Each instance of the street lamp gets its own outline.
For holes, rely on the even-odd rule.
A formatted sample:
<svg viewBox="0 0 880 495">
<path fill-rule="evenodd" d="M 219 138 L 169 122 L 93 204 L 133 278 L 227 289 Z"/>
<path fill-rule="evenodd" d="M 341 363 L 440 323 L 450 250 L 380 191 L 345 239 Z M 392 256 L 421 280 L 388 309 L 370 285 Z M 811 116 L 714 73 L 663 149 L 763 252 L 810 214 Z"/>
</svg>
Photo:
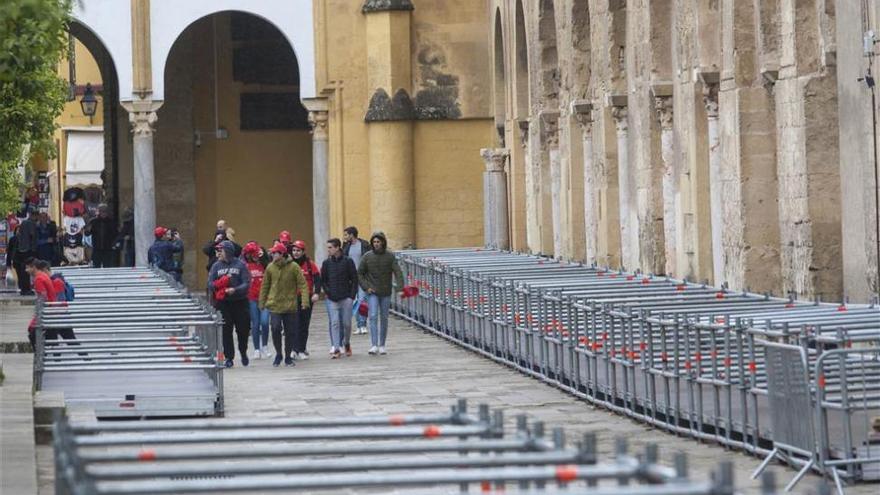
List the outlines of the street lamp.
<svg viewBox="0 0 880 495">
<path fill-rule="evenodd" d="M 93 91 L 90 83 L 87 83 L 84 93 L 80 101 L 81 106 L 83 114 L 91 118 L 95 115 L 97 107 L 98 102 Z"/>
</svg>

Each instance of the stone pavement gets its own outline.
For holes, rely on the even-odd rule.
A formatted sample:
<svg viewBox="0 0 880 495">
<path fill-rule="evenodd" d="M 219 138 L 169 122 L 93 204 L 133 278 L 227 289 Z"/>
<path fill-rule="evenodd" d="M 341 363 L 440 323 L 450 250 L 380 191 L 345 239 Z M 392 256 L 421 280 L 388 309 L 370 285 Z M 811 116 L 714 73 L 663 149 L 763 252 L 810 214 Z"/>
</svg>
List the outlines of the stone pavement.
<svg viewBox="0 0 880 495">
<path fill-rule="evenodd" d="M 328 359 L 327 316 L 320 304 L 313 318 L 310 346 L 313 358 L 292 368 L 272 368 L 270 359 L 252 360 L 249 368 L 238 365 L 225 373 L 226 416 L 230 418 L 302 417 L 445 411 L 459 398 L 467 398 L 472 408 L 483 402 L 504 409 L 510 422 L 517 413 L 528 413 L 533 420 L 543 420 L 549 427 L 562 426 L 571 440 L 588 431 L 599 432 L 601 455 L 611 455 L 615 437 L 626 437 L 634 451 L 642 451 L 646 442 L 659 444 L 663 461 L 669 461 L 674 451 L 688 452 L 691 471 L 695 478 L 705 478 L 721 459 L 734 462 L 737 486 L 747 493 L 757 493 L 759 485 L 749 479 L 750 472 L 761 462 L 757 458 L 653 430 L 639 423 L 597 408 L 547 385 L 457 347 L 400 320 L 391 319 L 388 356 L 368 356 L 369 336 L 353 335 L 354 357 L 337 360 Z M 51 447 L 39 446 L 37 452 L 40 493 L 52 493 L 53 472 Z M 778 482 L 789 480 L 795 472 L 787 467 L 774 466 Z M 810 475 L 798 485 L 799 493 L 815 487 L 819 477 Z M 876 493 L 876 485 L 863 485 L 847 489 L 848 494 Z M 14 312 L 29 312 L 32 308 L 16 306 Z M 30 368 L 29 362 L 15 362 L 16 367 Z M 4 436 L 3 445 L 11 443 Z"/>
<path fill-rule="evenodd" d="M 32 373 L 32 354 L 0 354 L 6 377 L 0 388 L 0 494 L 32 494 L 37 492 L 37 482 L 33 416 Z"/>
</svg>

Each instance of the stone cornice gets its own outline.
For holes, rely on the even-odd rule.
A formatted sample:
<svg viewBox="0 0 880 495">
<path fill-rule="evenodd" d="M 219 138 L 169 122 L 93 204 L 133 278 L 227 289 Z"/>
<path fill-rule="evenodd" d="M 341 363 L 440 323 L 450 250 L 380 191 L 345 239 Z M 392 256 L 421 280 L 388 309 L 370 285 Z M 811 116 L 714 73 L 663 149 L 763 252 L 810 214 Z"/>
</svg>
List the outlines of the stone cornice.
<svg viewBox="0 0 880 495">
<path fill-rule="evenodd" d="M 379 88 L 374 92 L 364 119 L 367 122 L 405 121 L 410 120 L 414 120 L 415 114 L 413 103 L 408 93 L 403 89 L 399 89 L 391 99 L 385 89 Z"/>
<path fill-rule="evenodd" d="M 410 11 L 415 10 L 411 0 L 366 0 L 362 7 L 362 12 L 365 14 L 377 12 L 400 11 Z"/>
</svg>

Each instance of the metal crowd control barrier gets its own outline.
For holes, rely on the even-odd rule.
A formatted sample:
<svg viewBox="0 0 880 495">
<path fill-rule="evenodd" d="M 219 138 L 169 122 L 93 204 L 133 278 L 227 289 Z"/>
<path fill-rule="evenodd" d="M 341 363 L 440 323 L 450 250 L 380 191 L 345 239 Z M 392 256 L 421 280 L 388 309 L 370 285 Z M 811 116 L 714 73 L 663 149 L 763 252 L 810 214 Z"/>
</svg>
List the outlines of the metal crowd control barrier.
<svg viewBox="0 0 880 495">
<path fill-rule="evenodd" d="M 572 447 L 567 446 L 564 432 L 559 427 L 548 433 L 543 423 L 530 423 L 525 416 L 518 416 L 514 428 L 505 428 L 503 412 L 481 404 L 477 415 L 468 414 L 466 402 L 460 401 L 449 414 L 409 415 L 302 419 L 161 421 L 71 424 L 62 416 L 54 426 L 56 493 L 82 495 L 244 492 L 278 490 L 394 489 L 424 487 L 457 486 L 463 493 L 473 486 L 485 492 L 495 490 L 509 493 L 718 494 L 734 494 L 732 464 L 723 462 L 710 481 L 693 481 L 687 477 L 687 460 L 684 454 L 675 455 L 673 467 L 660 465 L 657 445 L 649 445 L 641 456 L 629 454 L 625 440 L 618 440 L 614 459 L 600 460 L 594 434 L 586 434 Z"/>
<path fill-rule="evenodd" d="M 418 296 L 394 301 L 393 312 L 432 332 L 603 407 L 670 432 L 716 442 L 758 455 L 774 455 L 805 471 L 811 469 L 850 481 L 877 479 L 879 445 L 871 449 L 865 419 L 880 415 L 880 309 L 875 305 L 827 304 L 727 290 L 665 277 L 618 271 L 535 256 L 476 248 L 401 251 L 397 254 L 408 283 L 419 288 Z M 774 355 L 772 343 L 796 347 L 804 373 L 795 378 L 785 366 L 794 362 L 782 346 Z M 796 425 L 786 434 L 782 424 Z"/>
<path fill-rule="evenodd" d="M 38 302 L 34 378 L 36 390 L 63 392 L 66 405 L 85 405 L 93 409 L 98 417 L 162 417 L 223 415 L 223 368 L 218 353 L 221 348 L 221 318 L 213 309 L 188 294 L 185 288 L 163 272 L 147 268 L 58 268 L 75 290 L 75 299 L 68 303 Z M 63 334 L 72 328 L 76 340 L 46 339 L 47 334 Z"/>
</svg>

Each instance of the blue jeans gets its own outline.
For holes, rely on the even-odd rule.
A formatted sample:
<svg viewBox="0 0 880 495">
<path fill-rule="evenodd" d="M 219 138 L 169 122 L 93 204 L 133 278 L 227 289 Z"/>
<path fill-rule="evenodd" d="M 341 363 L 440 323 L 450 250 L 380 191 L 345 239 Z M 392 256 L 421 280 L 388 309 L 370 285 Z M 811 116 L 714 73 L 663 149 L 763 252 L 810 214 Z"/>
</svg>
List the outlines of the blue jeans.
<svg viewBox="0 0 880 495">
<path fill-rule="evenodd" d="M 352 308 L 352 315 L 356 318 L 357 324 L 357 328 L 365 327 L 367 326 L 366 322 L 367 318 L 359 313 L 359 309 L 361 302 L 366 299 L 366 294 L 364 290 L 359 287 L 358 290 L 357 299 L 353 301 Z"/>
<path fill-rule="evenodd" d="M 340 348 L 345 345 L 350 345 L 351 325 L 351 311 L 352 299 L 348 298 L 338 301 L 333 301 L 328 298 L 325 302 L 330 322 L 329 331 L 331 346 L 335 348 Z"/>
<path fill-rule="evenodd" d="M 373 294 L 367 296 L 369 308 L 369 314 L 368 314 L 371 343 L 372 346 L 385 346 L 386 339 L 388 331 L 388 319 L 391 300 L 391 296 L 380 296 Z"/>
<path fill-rule="evenodd" d="M 269 336 L 269 318 L 270 314 L 268 309 L 259 310 L 258 301 L 249 301 L 251 328 L 252 337 L 255 349 L 260 350 L 263 346 L 268 346 Z"/>
</svg>

